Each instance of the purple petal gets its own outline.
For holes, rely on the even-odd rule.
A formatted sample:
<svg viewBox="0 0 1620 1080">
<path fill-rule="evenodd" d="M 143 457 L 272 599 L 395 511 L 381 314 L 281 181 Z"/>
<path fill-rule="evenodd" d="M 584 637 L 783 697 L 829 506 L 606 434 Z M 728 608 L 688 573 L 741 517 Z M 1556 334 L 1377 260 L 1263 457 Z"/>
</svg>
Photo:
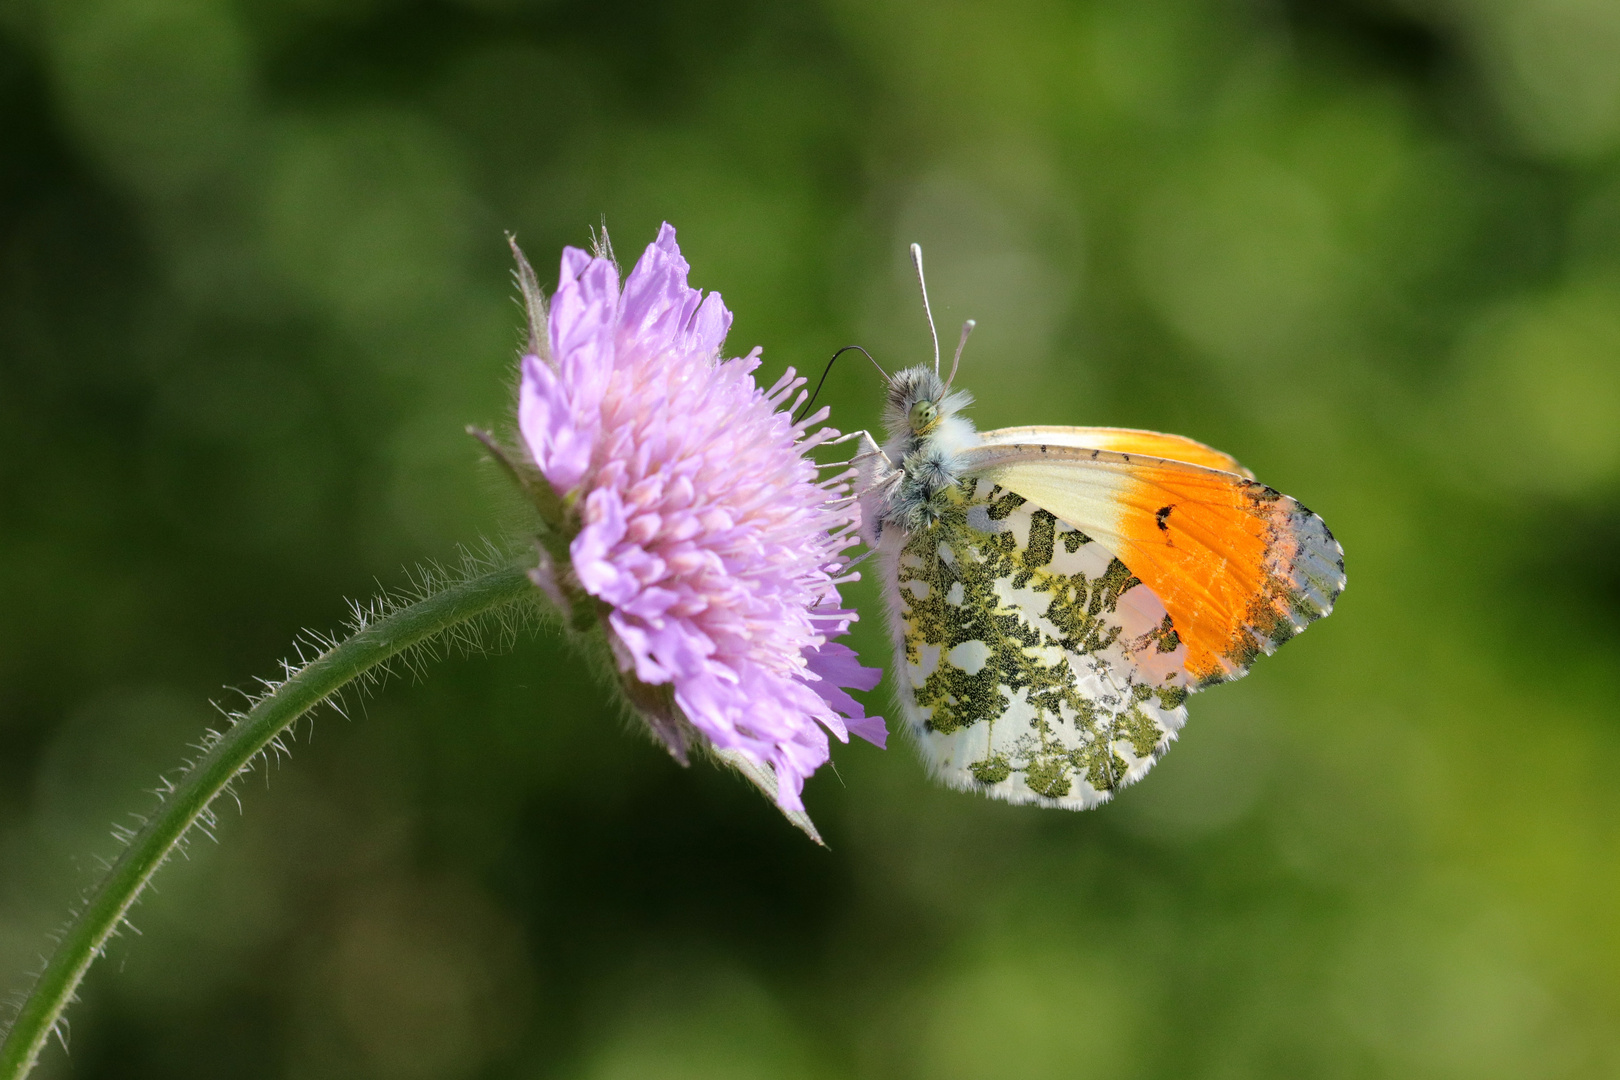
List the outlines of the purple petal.
<svg viewBox="0 0 1620 1080">
<path fill-rule="evenodd" d="M 837 685 L 869 692 L 881 682 L 882 669 L 862 666 L 856 653 L 847 646 L 830 640 L 818 648 L 804 650 L 804 655 L 810 670 Z"/>
<path fill-rule="evenodd" d="M 713 642 L 672 621 L 654 629 L 622 612 L 616 611 L 608 618 L 615 634 L 629 652 L 635 664 L 637 678 L 649 685 L 674 684 L 679 702 L 681 688 L 705 670 L 705 659 L 714 650 Z"/>
<path fill-rule="evenodd" d="M 565 245 L 560 261 L 559 290 L 562 283 L 577 279 L 594 258 L 590 254 L 581 249 Z"/>
<path fill-rule="evenodd" d="M 587 592 L 611 603 L 621 603 L 634 597 L 640 588 L 639 582 L 620 568 L 612 557 L 614 549 L 625 536 L 625 520 L 622 505 L 616 492 L 609 489 L 597 489 L 588 496 L 583 517 L 585 525 L 570 543 L 570 556 L 575 575 Z"/>
<path fill-rule="evenodd" d="M 737 751 L 772 769 L 777 781 L 777 803 L 785 811 L 803 810 L 801 795 L 804 780 L 829 758 L 829 746 L 824 731 L 815 723 L 802 723 L 802 702 L 798 702 L 784 681 L 754 669 L 742 671 L 737 681 L 724 680 L 713 668 L 700 675 L 675 682 L 676 701 L 686 716 L 718 748 Z"/>
<path fill-rule="evenodd" d="M 881 749 L 886 749 L 887 730 L 883 717 L 874 716 L 854 719 L 846 719 L 845 725 L 849 733 L 865 740 Z"/>
<path fill-rule="evenodd" d="M 655 353 L 673 351 L 708 354 L 718 351 L 732 318 L 716 294 L 705 300 L 702 293 L 687 284 L 689 265 L 680 253 L 673 228 L 665 222 L 656 241 L 647 247 L 625 283 L 618 340 L 621 347 Z"/>
<path fill-rule="evenodd" d="M 886 727 L 881 717 L 867 717 L 863 706 L 843 690 L 849 688 L 870 691 L 881 681 L 881 669 L 865 667 L 859 664 L 857 654 L 846 646 L 835 642 L 826 642 L 818 648 L 802 650 L 808 669 L 817 679 L 808 680 L 808 685 L 835 711 L 844 717 L 847 730 L 882 748 L 886 747 Z"/>
<path fill-rule="evenodd" d="M 732 313 L 725 307 L 718 292 L 711 292 L 702 302 L 687 328 L 685 345 L 692 353 L 717 355 L 726 337 L 733 320 Z"/>
<path fill-rule="evenodd" d="M 519 401 L 519 428 L 531 456 L 549 483 L 562 494 L 572 490 L 580 483 L 589 466 L 595 429 L 576 417 L 566 388 L 554 371 L 536 356 L 523 357 Z"/>
<path fill-rule="evenodd" d="M 552 353 L 559 365 L 566 367 L 567 359 L 583 350 L 592 358 L 611 366 L 614 325 L 618 317 L 619 300 L 617 270 L 606 259 L 590 259 L 576 249 L 569 248 L 564 251 L 559 277 L 559 287 L 551 302 L 549 325 Z"/>
<path fill-rule="evenodd" d="M 588 470 L 601 427 L 600 408 L 614 364 L 613 333 L 619 306 L 617 272 L 610 262 L 590 258 L 577 249 L 567 248 L 562 257 L 558 291 L 552 299 L 548 331 L 556 369 L 550 373 L 558 387 L 547 395 L 547 411 L 536 416 L 543 429 L 539 446 L 530 438 L 531 450 L 550 483 L 562 493 L 576 489 Z M 551 370 L 537 360 L 533 376 L 526 365 L 524 382 L 546 383 L 539 373 Z"/>
</svg>

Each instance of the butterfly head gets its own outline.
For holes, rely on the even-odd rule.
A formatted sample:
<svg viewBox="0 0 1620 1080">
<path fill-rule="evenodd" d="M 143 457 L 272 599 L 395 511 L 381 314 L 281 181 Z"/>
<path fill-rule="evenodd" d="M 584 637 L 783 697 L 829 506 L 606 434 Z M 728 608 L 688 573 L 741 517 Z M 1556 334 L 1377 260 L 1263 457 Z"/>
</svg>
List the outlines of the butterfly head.
<svg viewBox="0 0 1620 1080">
<path fill-rule="evenodd" d="M 940 377 L 927 366 L 919 366 L 896 372 L 889 384 L 884 419 L 889 435 L 921 439 L 933 434 L 971 402 L 971 396 L 964 391 L 949 392 Z"/>
<path fill-rule="evenodd" d="M 908 424 L 913 434 L 922 435 L 930 431 L 937 425 L 939 418 L 939 409 L 935 402 L 928 400 L 917 400 L 908 411 Z"/>
<path fill-rule="evenodd" d="M 947 442 L 953 427 L 972 431 L 972 425 L 964 419 L 956 419 L 956 413 L 971 403 L 971 396 L 963 392 L 952 393 L 951 389 L 963 349 L 975 323 L 970 319 L 964 324 L 948 378 L 941 381 L 939 343 L 931 312 L 923 270 L 921 249 L 915 242 L 910 248 L 933 346 L 933 368 L 921 365 L 900 371 L 889 380 L 885 425 L 892 440 L 903 440 L 912 449 L 944 435 Z"/>
</svg>

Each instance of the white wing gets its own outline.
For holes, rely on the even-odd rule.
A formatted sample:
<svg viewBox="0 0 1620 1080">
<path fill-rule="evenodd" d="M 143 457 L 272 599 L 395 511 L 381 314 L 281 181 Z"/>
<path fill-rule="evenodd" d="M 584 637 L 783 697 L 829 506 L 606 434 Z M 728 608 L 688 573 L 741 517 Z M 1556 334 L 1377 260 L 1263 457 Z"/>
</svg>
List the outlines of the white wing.
<svg viewBox="0 0 1620 1080">
<path fill-rule="evenodd" d="M 1163 605 L 1104 546 L 1032 503 L 983 479 L 953 488 L 951 504 L 937 523 L 910 535 L 892 529 L 883 535 L 884 582 L 902 687 L 901 709 L 931 771 L 946 783 L 1013 801 L 1082 810 L 1105 801 L 1119 788 L 1140 779 L 1168 747 L 1185 720 L 1185 648 L 1176 638 Z"/>
</svg>

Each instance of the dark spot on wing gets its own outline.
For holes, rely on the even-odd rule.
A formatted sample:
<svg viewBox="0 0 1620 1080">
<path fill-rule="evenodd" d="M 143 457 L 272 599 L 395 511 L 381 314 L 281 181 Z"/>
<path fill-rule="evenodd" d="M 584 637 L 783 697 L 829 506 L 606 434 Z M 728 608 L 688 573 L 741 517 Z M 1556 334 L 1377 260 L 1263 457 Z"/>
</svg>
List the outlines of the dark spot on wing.
<svg viewBox="0 0 1620 1080">
<path fill-rule="evenodd" d="M 995 498 L 993 493 L 1002 490 L 998 487 L 993 490 L 987 513 L 988 519 L 998 521 L 1006 518 L 1025 503 L 1025 499 L 1015 493 L 1009 492 L 1000 498 Z"/>
<path fill-rule="evenodd" d="M 1160 508 L 1155 512 L 1156 524 L 1161 531 L 1168 531 L 1166 521 L 1173 509 L 1173 505 L 1167 505 Z"/>
</svg>

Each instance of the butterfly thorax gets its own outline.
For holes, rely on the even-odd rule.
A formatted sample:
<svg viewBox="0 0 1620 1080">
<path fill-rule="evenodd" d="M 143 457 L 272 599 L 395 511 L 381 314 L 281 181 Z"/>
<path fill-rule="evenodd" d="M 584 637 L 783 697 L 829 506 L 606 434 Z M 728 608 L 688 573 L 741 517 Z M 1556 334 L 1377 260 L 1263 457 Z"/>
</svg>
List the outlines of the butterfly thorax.
<svg viewBox="0 0 1620 1080">
<path fill-rule="evenodd" d="M 962 451 L 980 442 L 973 423 L 959 414 L 973 399 L 966 391 L 951 392 L 936 372 L 922 365 L 898 372 L 890 382 L 884 415 L 888 438 L 883 448 L 890 468 L 896 471 L 876 513 L 881 526 L 894 525 L 913 533 L 936 522 L 943 511 L 945 492 L 959 481 L 963 472 Z"/>
</svg>

